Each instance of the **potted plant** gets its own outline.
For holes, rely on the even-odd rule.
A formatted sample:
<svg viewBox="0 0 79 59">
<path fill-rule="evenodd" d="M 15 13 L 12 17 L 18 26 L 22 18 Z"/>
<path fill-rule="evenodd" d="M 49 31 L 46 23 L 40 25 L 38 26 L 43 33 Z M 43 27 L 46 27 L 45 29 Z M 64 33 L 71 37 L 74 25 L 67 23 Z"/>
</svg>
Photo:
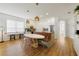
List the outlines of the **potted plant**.
<svg viewBox="0 0 79 59">
<path fill-rule="evenodd" d="M 74 12 L 78 15 L 79 15 L 79 5 L 75 8 Z"/>
<path fill-rule="evenodd" d="M 79 19 L 78 21 L 79 13 L 79 5 L 77 6 L 76 7 L 74 10 L 75 15 L 76 13 L 76 21 L 77 25 L 79 25 Z M 77 28 L 76 30 L 76 34 L 79 35 L 79 30 Z M 77 27 L 78 27 L 79 26 L 77 26 Z"/>
</svg>

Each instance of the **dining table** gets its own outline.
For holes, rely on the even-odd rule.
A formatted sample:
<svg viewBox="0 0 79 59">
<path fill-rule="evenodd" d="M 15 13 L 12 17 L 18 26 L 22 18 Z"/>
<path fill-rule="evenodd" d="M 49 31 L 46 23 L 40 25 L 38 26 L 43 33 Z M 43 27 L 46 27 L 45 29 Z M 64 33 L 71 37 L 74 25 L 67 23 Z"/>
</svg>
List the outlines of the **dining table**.
<svg viewBox="0 0 79 59">
<path fill-rule="evenodd" d="M 26 38 L 30 38 L 32 42 L 32 45 L 31 46 L 35 48 L 39 47 L 38 46 L 38 40 L 42 40 L 46 37 L 45 36 L 37 34 L 24 34 L 25 39 Z"/>
</svg>

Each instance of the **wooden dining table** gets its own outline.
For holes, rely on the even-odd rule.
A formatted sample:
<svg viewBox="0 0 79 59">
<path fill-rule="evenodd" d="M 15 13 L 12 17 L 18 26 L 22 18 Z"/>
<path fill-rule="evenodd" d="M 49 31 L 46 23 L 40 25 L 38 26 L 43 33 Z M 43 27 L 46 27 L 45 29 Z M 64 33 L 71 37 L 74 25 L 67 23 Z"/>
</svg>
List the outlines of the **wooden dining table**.
<svg viewBox="0 0 79 59">
<path fill-rule="evenodd" d="M 32 45 L 31 46 L 35 48 L 39 47 L 38 46 L 38 41 L 39 39 L 43 40 L 45 37 L 45 36 L 37 34 L 24 34 L 25 39 L 26 38 L 30 38 L 32 42 Z"/>
</svg>

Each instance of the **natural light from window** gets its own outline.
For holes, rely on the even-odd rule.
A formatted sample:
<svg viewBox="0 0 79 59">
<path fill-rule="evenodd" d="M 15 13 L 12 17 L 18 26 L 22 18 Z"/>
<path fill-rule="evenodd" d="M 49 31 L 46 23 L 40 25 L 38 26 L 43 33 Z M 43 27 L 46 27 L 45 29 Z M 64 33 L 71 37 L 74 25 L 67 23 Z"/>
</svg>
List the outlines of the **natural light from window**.
<svg viewBox="0 0 79 59">
<path fill-rule="evenodd" d="M 13 20 L 7 20 L 7 32 L 22 32 L 20 33 L 24 32 L 24 22 Z"/>
</svg>

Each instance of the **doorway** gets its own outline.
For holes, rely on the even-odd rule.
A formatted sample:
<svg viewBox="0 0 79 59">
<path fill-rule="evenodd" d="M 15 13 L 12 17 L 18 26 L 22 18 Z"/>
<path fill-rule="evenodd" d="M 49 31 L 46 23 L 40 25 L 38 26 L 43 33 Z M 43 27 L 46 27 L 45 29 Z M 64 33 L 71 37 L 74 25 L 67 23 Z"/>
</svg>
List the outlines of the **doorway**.
<svg viewBox="0 0 79 59">
<path fill-rule="evenodd" d="M 66 30 L 65 21 L 61 20 L 59 23 L 59 39 L 61 44 L 63 45 L 65 42 L 66 32 L 65 28 Z"/>
</svg>

